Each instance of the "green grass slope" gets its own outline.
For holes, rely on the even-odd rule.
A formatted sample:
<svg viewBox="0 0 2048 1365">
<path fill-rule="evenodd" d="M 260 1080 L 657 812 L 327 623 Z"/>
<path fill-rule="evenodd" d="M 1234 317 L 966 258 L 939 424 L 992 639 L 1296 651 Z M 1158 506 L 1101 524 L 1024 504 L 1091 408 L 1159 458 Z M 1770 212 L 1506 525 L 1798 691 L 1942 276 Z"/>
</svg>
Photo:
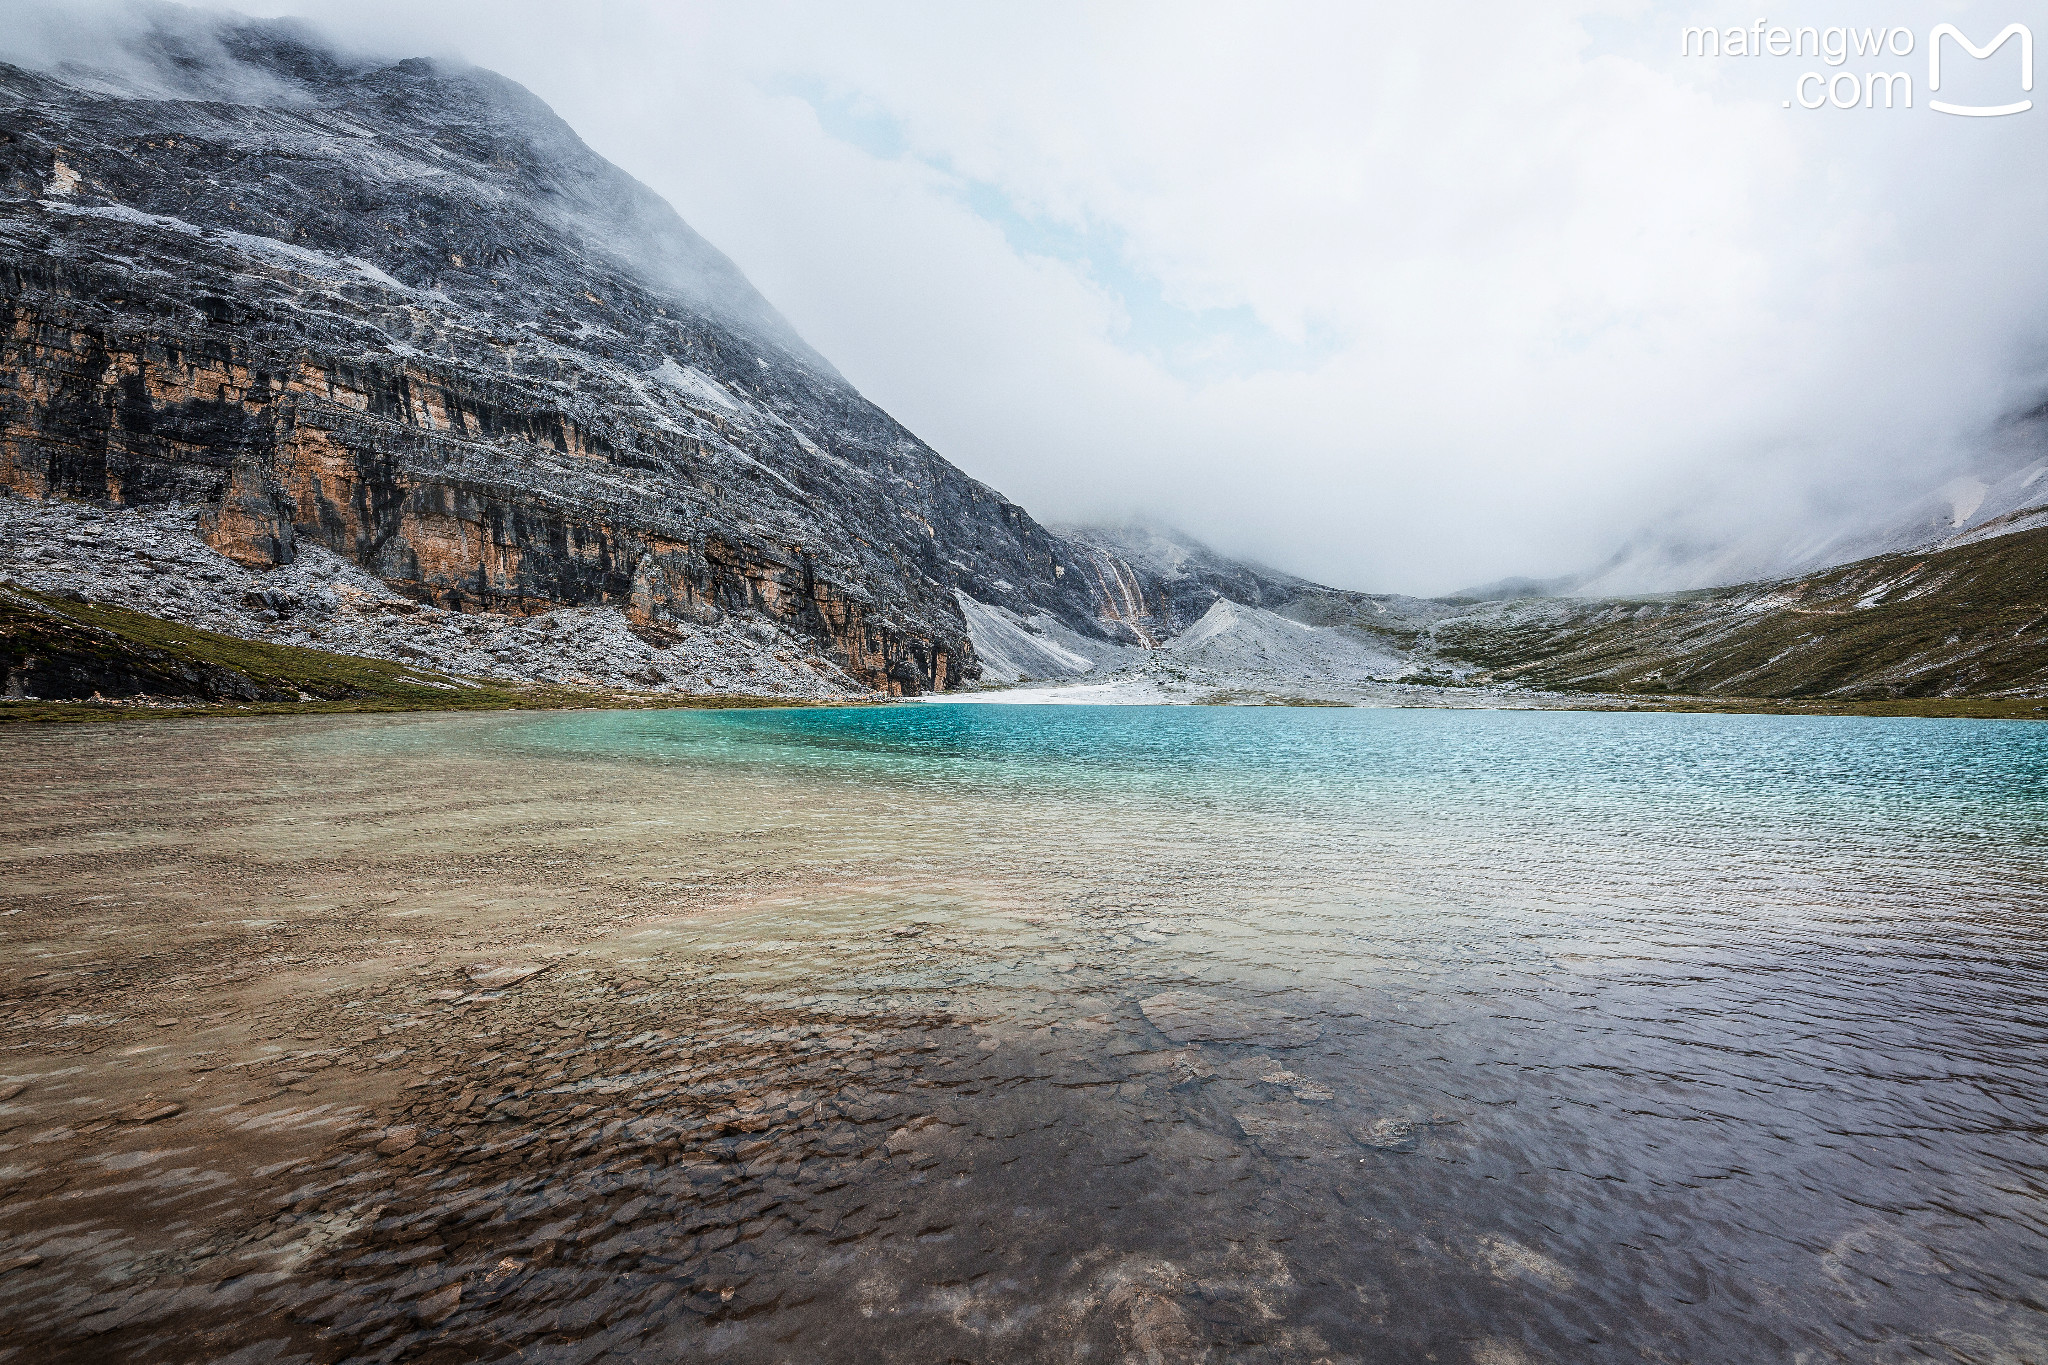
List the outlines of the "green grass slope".
<svg viewBox="0 0 2048 1365">
<path fill-rule="evenodd" d="M 1432 635 L 1438 656 L 1482 669 L 1473 681 L 1512 682 L 1539 688 L 1674 696 L 1855 701 L 2048 697 L 2048 529 L 2037 529 L 1927 554 L 1883 556 L 1785 581 L 1639 599 L 1546 599 L 1497 604 L 1439 624 Z"/>
<path fill-rule="evenodd" d="M 76 601 L 0 583 L 0 721 L 93 720 L 128 715 L 228 715 L 512 708 L 781 706 L 793 704 L 781 698 L 652 694 L 459 677 L 420 667 L 223 635 L 106 604 Z"/>
</svg>

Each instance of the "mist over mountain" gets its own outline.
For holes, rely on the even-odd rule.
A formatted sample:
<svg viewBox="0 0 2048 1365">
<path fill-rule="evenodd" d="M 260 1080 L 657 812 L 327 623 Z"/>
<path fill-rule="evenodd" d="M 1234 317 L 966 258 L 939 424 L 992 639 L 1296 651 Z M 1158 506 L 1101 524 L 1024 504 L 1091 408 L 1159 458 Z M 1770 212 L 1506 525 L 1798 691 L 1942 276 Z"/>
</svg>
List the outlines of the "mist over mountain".
<svg viewBox="0 0 2048 1365">
<path fill-rule="evenodd" d="M 1714 536 L 1678 517 L 1641 527 L 1605 561 L 1550 579 L 1516 577 L 1462 589 L 1454 595 L 1484 599 L 1570 595 L 1601 596 L 1679 591 L 1786 577 L 1876 556 L 1957 543 L 1972 534 L 2024 529 L 2048 503 L 2048 414 L 2038 407 L 2011 416 L 1981 436 L 1966 462 L 1925 487 L 1889 489 L 1889 496 L 1788 531 L 1774 518 L 1760 517 L 1755 527 Z"/>
<path fill-rule="evenodd" d="M 1711 6 L 1495 5 L 1448 14 L 1388 5 L 1295 8 L 1256 16 L 1227 7 L 983 10 L 918 5 L 608 6 L 600 22 L 565 23 L 556 7 L 522 3 L 267 0 L 384 59 L 459 54 L 531 88 L 602 154 L 677 206 L 855 386 L 967 472 L 1063 524 L 1149 516 L 1233 555 L 1348 588 L 1434 593 L 1516 574 L 1542 579 L 1586 572 L 1633 543 L 1817 542 L 1869 525 L 1971 470 L 1984 440 L 2045 394 L 2041 320 L 2048 273 L 2033 245 L 2048 189 L 2014 170 L 2042 159 L 2040 116 L 1968 120 L 1913 110 L 1782 108 L 1805 62 L 1678 57 L 1681 25 L 1752 23 L 1756 15 Z M 1913 3 L 1886 12 L 1923 44 L 1898 64 L 1924 85 L 1927 29 L 1945 20 L 1985 39 L 2013 18 L 1989 3 Z M 1853 6 L 1818 3 L 1781 21 L 1821 25 L 1876 22 Z M 83 0 L 53 10 L 93 41 L 100 11 Z M 1984 75 L 2011 80 L 2010 51 Z"/>
</svg>

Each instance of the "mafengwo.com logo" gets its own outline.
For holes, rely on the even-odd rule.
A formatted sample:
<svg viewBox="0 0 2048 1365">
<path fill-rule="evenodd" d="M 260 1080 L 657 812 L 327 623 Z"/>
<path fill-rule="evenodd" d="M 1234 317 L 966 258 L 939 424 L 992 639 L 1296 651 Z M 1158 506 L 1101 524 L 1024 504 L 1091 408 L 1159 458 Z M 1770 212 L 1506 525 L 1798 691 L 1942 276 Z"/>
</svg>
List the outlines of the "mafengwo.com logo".
<svg viewBox="0 0 2048 1365">
<path fill-rule="evenodd" d="M 1793 97 L 1782 104 L 1808 109 L 1915 108 L 1915 84 L 1911 70 L 1880 70 L 1914 54 L 1922 46 L 1913 31 L 1904 27 L 1784 27 L 1759 19 L 1749 28 L 1687 27 L 1681 30 L 1681 56 L 1815 58 L 1831 71 L 1806 70 L 1796 77 Z M 1995 117 L 2024 113 L 2033 107 L 2029 97 L 2000 103 L 1960 103 L 1934 98 L 1942 89 L 1946 48 L 1952 87 L 1955 83 L 1958 59 L 1988 60 L 2001 51 L 2017 51 L 2017 93 L 2033 90 L 2033 37 L 2028 26 L 2013 22 L 1980 46 L 1953 23 L 1934 25 L 1925 38 L 1927 108 L 1945 114 L 1973 117 Z M 1864 69 L 1847 69 L 1855 62 Z"/>
</svg>

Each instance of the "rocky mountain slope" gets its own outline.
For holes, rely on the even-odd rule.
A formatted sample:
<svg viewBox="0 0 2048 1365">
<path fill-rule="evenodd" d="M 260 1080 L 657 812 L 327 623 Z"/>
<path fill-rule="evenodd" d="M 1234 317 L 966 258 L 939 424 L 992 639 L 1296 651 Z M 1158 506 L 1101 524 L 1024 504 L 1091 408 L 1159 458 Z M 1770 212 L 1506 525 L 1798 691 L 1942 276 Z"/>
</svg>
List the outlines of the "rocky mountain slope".
<svg viewBox="0 0 2048 1365">
<path fill-rule="evenodd" d="M 105 720 L 141 714 L 228 715 L 435 710 L 780 706 L 794 704 L 788 696 L 713 694 L 655 696 L 642 689 L 604 689 L 585 684 L 555 686 L 499 682 L 443 673 L 416 663 L 399 663 L 229 635 L 108 604 L 0 584 L 0 722 Z"/>
<path fill-rule="evenodd" d="M 525 614 L 452 611 L 408 597 L 359 565 L 316 544 L 302 544 L 290 565 L 257 569 L 225 557 L 195 534 L 193 511 L 183 506 L 104 509 L 81 503 L 0 497 L 0 582 L 96 603 L 113 603 L 157 618 L 240 638 L 391 662 L 476 679 L 664 693 L 744 695 L 822 700 L 867 690 L 808 646 L 803 636 L 765 615 L 721 613 L 705 621 L 639 622 L 614 609 L 575 607 Z M 4 652 L 9 691 L 48 698 L 106 690 L 97 685 L 50 691 L 60 678 L 9 649 Z"/>
<path fill-rule="evenodd" d="M 0 64 L 0 484 L 17 495 L 125 508 L 183 508 L 207 546 L 262 575 L 324 550 L 414 602 L 456 615 L 534 616 L 580 607 L 659 631 L 754 621 L 857 686 L 901 694 L 947 687 L 980 671 L 958 595 L 1108 643 L 1130 634 L 1102 618 L 1084 559 L 1017 507 L 954 468 L 856 391 L 801 341 L 730 263 L 648 190 L 597 156 L 529 93 L 491 73 L 420 60 L 380 63 L 343 57 L 284 24 L 158 20 L 91 70 L 32 71 Z"/>
</svg>

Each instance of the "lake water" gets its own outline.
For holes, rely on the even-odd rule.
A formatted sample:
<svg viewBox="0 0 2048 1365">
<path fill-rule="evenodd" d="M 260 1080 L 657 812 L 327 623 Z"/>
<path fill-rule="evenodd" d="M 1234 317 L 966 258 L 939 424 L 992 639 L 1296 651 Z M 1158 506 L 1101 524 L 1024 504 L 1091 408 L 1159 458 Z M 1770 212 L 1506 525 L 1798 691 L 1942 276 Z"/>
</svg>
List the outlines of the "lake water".
<svg viewBox="0 0 2048 1365">
<path fill-rule="evenodd" d="M 20 852 L 9 877 L 35 904 L 80 899 L 65 851 L 94 837 L 77 816 L 129 793 L 113 838 L 162 879 L 123 913 L 161 922 L 187 897 L 275 925 L 310 916 L 291 970 L 327 975 L 246 1006 L 245 1074 L 262 1049 L 328 1047 L 340 1089 L 194 1099 L 150 1139 L 192 1123 L 182 1175 L 299 1163 L 270 1223 L 235 1244 L 215 1203 L 163 1189 L 165 1221 L 214 1239 L 109 1301 L 121 1239 L 71 1254 L 53 1229 L 125 1225 L 114 1203 L 0 1211 L 1 1251 L 61 1249 L 0 1279 L 0 1311 L 37 1313 L 49 1345 L 97 1359 L 202 1359 L 187 1333 L 250 1359 L 1026 1360 L 2048 1362 L 2048 727 L 2013 723 L 1617 713 L 909 705 L 874 709 L 467 716 L 107 727 L 7 736 Z M 212 1156 L 205 1125 L 252 1103 L 335 1126 L 271 1163 L 248 1129 Z M 459 1000 L 426 995 L 435 970 L 560 960 L 541 976 Z M 52 962 L 80 918 L 20 940 Z M 227 863 L 267 870 L 194 890 Z M 176 951 L 224 956 L 195 929 Z"/>
</svg>

